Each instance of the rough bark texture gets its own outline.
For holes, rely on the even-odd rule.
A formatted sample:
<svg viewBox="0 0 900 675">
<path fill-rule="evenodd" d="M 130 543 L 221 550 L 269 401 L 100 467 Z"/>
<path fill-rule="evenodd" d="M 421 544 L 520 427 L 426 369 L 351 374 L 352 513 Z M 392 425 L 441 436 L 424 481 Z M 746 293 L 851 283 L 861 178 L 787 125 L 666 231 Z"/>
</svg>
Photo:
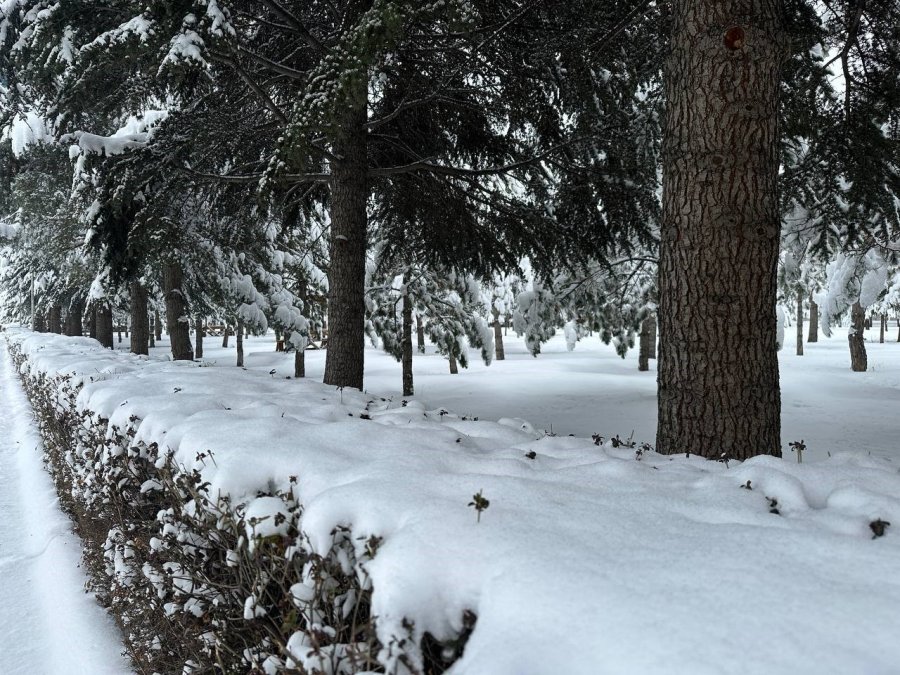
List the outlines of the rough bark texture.
<svg viewBox="0 0 900 675">
<path fill-rule="evenodd" d="M 243 322 L 239 320 L 237 323 L 236 332 L 236 367 L 244 367 L 244 352 L 243 347 L 244 329 Z"/>
<path fill-rule="evenodd" d="M 780 66 L 788 47 L 779 0 L 675 0 L 672 45 L 666 64 L 666 119 L 663 158 L 664 189 L 659 272 L 659 377 L 657 449 L 663 453 L 699 453 L 707 457 L 744 458 L 761 454 L 780 456 L 780 397 L 776 342 L 776 270 L 779 247 L 779 216 L 776 184 L 779 165 L 777 122 Z"/>
<path fill-rule="evenodd" d="M 657 320 L 654 314 L 650 323 L 650 341 L 648 359 L 657 359 Z"/>
<path fill-rule="evenodd" d="M 366 105 L 349 107 L 340 124 L 342 133 L 335 143 L 334 153 L 341 159 L 333 162 L 331 185 L 331 231 L 328 311 L 329 331 L 324 378 L 324 384 L 363 389 L 365 311 L 364 304 L 365 261 L 367 230 L 366 206 L 368 195 L 367 175 L 368 169 L 366 128 Z"/>
<path fill-rule="evenodd" d="M 131 353 L 145 355 L 149 353 L 150 330 L 148 308 L 148 294 L 146 289 L 140 282 L 134 281 L 131 285 L 131 324 L 130 347 Z"/>
<path fill-rule="evenodd" d="M 796 348 L 796 355 L 804 355 L 803 342 L 803 299 L 804 294 L 803 291 L 798 289 L 796 303 L 797 301 L 796 310 L 797 315 L 796 332 L 797 341 Z"/>
<path fill-rule="evenodd" d="M 203 340 L 204 336 L 203 317 L 197 316 L 195 320 L 195 358 L 203 358 Z"/>
<path fill-rule="evenodd" d="M 305 350 L 295 350 L 294 355 L 294 378 L 305 378 Z"/>
<path fill-rule="evenodd" d="M 70 304 L 69 310 L 67 316 L 67 335 L 74 336 L 79 336 L 83 335 L 83 316 L 85 309 L 85 305 L 83 301 L 79 300 L 73 300 Z"/>
<path fill-rule="evenodd" d="M 404 294 L 402 298 L 402 336 L 401 353 L 402 375 L 402 384 L 403 396 L 414 396 L 413 367 L 413 352 L 412 329 L 413 320 L 412 315 L 412 302 L 408 295 Z"/>
<path fill-rule="evenodd" d="M 52 333 L 62 334 L 62 308 L 60 304 L 55 304 L 50 307 L 48 314 L 48 331 Z"/>
<path fill-rule="evenodd" d="M 451 355 L 449 358 L 449 370 L 451 374 L 458 374 L 458 365 L 457 361 L 455 357 Z"/>
<path fill-rule="evenodd" d="M 416 315 L 417 344 L 417 348 L 420 353 L 425 353 L 425 337 L 424 324 L 420 315 Z"/>
<path fill-rule="evenodd" d="M 809 303 L 810 307 L 809 312 L 809 320 L 808 337 L 807 342 L 812 343 L 818 342 L 818 325 L 819 321 L 818 310 L 818 305 L 813 299 L 812 293 L 810 293 Z"/>
<path fill-rule="evenodd" d="M 638 367 L 639 371 L 649 371 L 649 362 L 651 347 L 651 324 L 656 322 L 652 316 L 647 316 L 641 324 L 639 339 L 639 356 Z"/>
<path fill-rule="evenodd" d="M 505 353 L 503 341 L 503 335 L 502 324 L 499 319 L 499 312 L 496 308 L 492 308 L 495 349 L 495 359 L 498 361 L 505 360 Z"/>
<path fill-rule="evenodd" d="M 193 360 L 194 356 L 190 339 L 189 310 L 183 290 L 183 279 L 181 266 L 176 263 L 166 263 L 163 268 L 163 287 L 166 310 L 167 331 L 170 337 L 171 351 L 174 360 Z"/>
<path fill-rule="evenodd" d="M 112 314 L 111 308 L 106 303 L 102 303 L 95 306 L 97 338 L 101 345 L 110 349 L 114 349 L 114 336 Z"/>
<path fill-rule="evenodd" d="M 865 313 L 859 302 L 855 302 L 852 306 L 851 311 L 851 326 L 848 334 L 848 338 L 851 360 L 851 370 L 855 372 L 865 372 L 867 369 L 867 357 L 865 345 Z"/>
</svg>

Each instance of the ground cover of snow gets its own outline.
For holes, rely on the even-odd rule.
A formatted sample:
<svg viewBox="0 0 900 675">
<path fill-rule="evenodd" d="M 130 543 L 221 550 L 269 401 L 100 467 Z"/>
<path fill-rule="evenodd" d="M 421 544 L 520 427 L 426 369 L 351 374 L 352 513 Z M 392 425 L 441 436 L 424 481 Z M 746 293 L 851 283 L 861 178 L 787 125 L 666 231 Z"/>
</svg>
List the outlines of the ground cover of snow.
<svg viewBox="0 0 900 675">
<path fill-rule="evenodd" d="M 478 624 L 454 673 L 537 675 L 613 672 L 670 673 L 896 673 L 900 658 L 896 629 L 900 622 L 900 457 L 894 440 L 900 384 L 900 346 L 869 343 L 870 373 L 850 374 L 845 333 L 808 347 L 806 357 L 794 357 L 790 330 L 782 359 L 785 441 L 803 437 L 810 448 L 799 466 L 789 452 L 784 460 L 763 457 L 729 465 L 688 457 L 635 456 L 635 449 L 594 445 L 590 433 L 653 440 L 655 374 L 636 372 L 636 357 L 622 361 L 608 348 L 586 341 L 569 354 L 558 337 L 534 360 L 509 336 L 507 361 L 450 376 L 440 356 L 416 357 L 417 398 L 399 397 L 399 364 L 369 349 L 365 394 L 318 384 L 324 353 L 308 351 L 306 381 L 289 380 L 293 356 L 273 352 L 271 337 L 247 341 L 247 371 L 232 367 L 233 353 L 207 338 L 204 365 L 143 360 L 94 348 L 85 340 L 33 335 L 23 342 L 33 366 L 47 372 L 79 372 L 87 382 L 79 404 L 120 423 L 134 414 L 143 420 L 137 436 L 173 448 L 180 463 L 199 467 L 212 486 L 264 513 L 269 502 L 253 503 L 257 489 L 288 488 L 289 476 L 297 476 L 305 531 L 323 551 L 336 524 L 352 525 L 355 535 L 379 535 L 385 540 L 368 569 L 374 583 L 373 609 L 383 641 L 400 634 L 403 617 L 441 637 L 459 628 L 463 609 L 477 613 Z M 478 491 L 491 502 L 478 519 L 469 504 Z M 874 538 L 871 522 L 892 521 L 883 537 Z M 215 461 L 198 460 L 198 453 L 212 450 Z"/>
<path fill-rule="evenodd" d="M 6 354 L 5 342 L 0 341 L 0 475 L 0 671 L 6 675 L 52 675 L 70 673 L 98 675 L 129 673 L 130 669 L 124 657 L 117 630 L 111 619 L 84 591 L 85 576 L 80 569 L 80 540 L 72 533 L 69 519 L 59 511 L 52 481 L 42 464 L 40 441 L 31 419 L 30 407 Z"/>
</svg>

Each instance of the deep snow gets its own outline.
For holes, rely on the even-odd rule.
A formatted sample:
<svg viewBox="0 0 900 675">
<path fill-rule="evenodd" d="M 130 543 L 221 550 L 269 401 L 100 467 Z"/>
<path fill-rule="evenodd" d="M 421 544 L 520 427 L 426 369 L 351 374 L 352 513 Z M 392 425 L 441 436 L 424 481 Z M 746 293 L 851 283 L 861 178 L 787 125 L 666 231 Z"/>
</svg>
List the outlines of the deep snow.
<svg viewBox="0 0 900 675">
<path fill-rule="evenodd" d="M 648 453 L 638 462 L 632 449 L 594 446 L 589 433 L 652 438 L 654 373 L 637 373 L 634 358 L 619 360 L 610 349 L 587 341 L 568 354 L 559 337 L 535 360 L 510 338 L 507 361 L 450 376 L 439 356 L 417 357 L 417 398 L 404 407 L 398 394 L 399 365 L 370 349 L 365 395 L 318 385 L 324 353 L 307 353 L 308 381 L 287 381 L 293 357 L 273 352 L 270 338 L 248 340 L 248 373 L 232 367 L 233 347 L 226 352 L 207 339 L 205 365 L 149 363 L 48 336 L 34 337 L 26 344 L 37 368 L 84 373 L 89 382 L 78 401 L 111 419 L 143 418 L 138 437 L 166 444 L 190 468 L 201 451 L 214 451 L 215 463 L 199 466 L 214 488 L 252 502 L 258 488 L 286 487 L 288 476 L 298 475 L 304 526 L 314 546 L 326 547 L 335 524 L 352 524 L 357 535 L 378 534 L 386 540 L 369 567 L 375 590 L 373 605 L 383 638 L 398 630 L 402 617 L 414 618 L 417 628 L 441 635 L 458 624 L 462 609 L 474 609 L 478 625 L 453 673 L 539 675 L 614 672 L 669 673 L 895 673 L 900 662 L 900 583 L 895 572 L 900 553 L 900 463 L 892 437 L 900 382 L 900 347 L 870 343 L 870 373 L 849 373 L 845 338 L 835 337 L 807 347 L 807 356 L 795 357 L 790 328 L 782 362 L 786 440 L 803 437 L 810 449 L 799 466 L 789 452 L 784 460 L 762 457 L 737 465 Z M 492 502 L 478 523 L 467 503 L 479 489 Z M 873 539 L 869 523 L 879 518 L 895 523 L 883 538 Z M 496 417 L 531 417 L 538 429 L 518 420 L 484 421 Z M 779 514 L 771 514 L 769 498 L 777 499 Z M 544 436 L 552 422 L 554 432 L 578 436 Z"/>
</svg>

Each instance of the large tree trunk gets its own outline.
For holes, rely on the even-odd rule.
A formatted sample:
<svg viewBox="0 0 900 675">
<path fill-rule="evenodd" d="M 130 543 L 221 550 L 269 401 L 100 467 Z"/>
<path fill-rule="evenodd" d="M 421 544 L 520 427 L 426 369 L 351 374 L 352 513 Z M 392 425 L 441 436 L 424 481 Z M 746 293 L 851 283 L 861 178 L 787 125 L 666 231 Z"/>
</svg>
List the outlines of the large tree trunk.
<svg viewBox="0 0 900 675">
<path fill-rule="evenodd" d="M 203 317 L 198 315 L 195 319 L 195 357 L 199 359 L 203 357 L 203 340 L 204 336 Z"/>
<path fill-rule="evenodd" d="M 305 349 L 297 349 L 294 353 L 294 378 L 305 378 Z"/>
<path fill-rule="evenodd" d="M 499 319 L 499 312 L 496 308 L 492 308 L 495 349 L 495 357 L 497 361 L 505 360 L 505 353 L 503 341 L 503 336 L 502 325 Z"/>
<path fill-rule="evenodd" d="M 97 338 L 101 345 L 110 349 L 114 349 L 114 338 L 113 323 L 111 307 L 105 302 L 95 305 Z"/>
<path fill-rule="evenodd" d="M 169 333 L 172 356 L 174 360 L 193 360 L 194 356 L 190 339 L 189 312 L 186 297 L 183 291 L 183 275 L 181 266 L 177 263 L 165 263 L 163 269 L 163 287 L 166 310 L 167 333 Z"/>
<path fill-rule="evenodd" d="M 867 369 L 867 359 L 864 330 L 865 326 L 865 312 L 858 301 L 852 305 L 851 312 L 851 325 L 848 336 L 851 360 L 851 370 L 855 372 L 865 372 Z"/>
<path fill-rule="evenodd" d="M 777 192 L 779 154 L 777 121 L 781 63 L 788 49 L 780 0 L 675 0 L 672 43 L 666 65 L 666 119 L 663 152 L 663 204 L 659 272 L 659 381 L 657 450 L 665 454 L 694 452 L 713 459 L 723 455 L 739 459 L 761 454 L 780 456 L 780 398 L 776 340 L 776 274 L 779 246 L 779 214 Z"/>
<path fill-rule="evenodd" d="M 236 367 L 244 367 L 244 351 L 243 347 L 244 331 L 243 321 L 239 320 L 237 322 L 235 337 L 236 337 Z"/>
<path fill-rule="evenodd" d="M 131 353 L 145 355 L 149 354 L 150 330 L 148 308 L 148 294 L 146 289 L 139 281 L 133 281 L 131 285 L 131 322 L 130 349 Z"/>
<path fill-rule="evenodd" d="M 328 312 L 329 332 L 324 378 L 324 384 L 363 389 L 365 312 L 364 305 L 365 261 L 367 232 L 368 162 L 367 154 L 365 89 L 361 93 L 362 104 L 348 108 L 339 121 L 341 135 L 335 143 L 334 154 L 341 159 L 333 161 L 331 184 L 331 232 Z"/>
<path fill-rule="evenodd" d="M 813 296 L 810 292 L 809 305 L 810 303 L 808 337 L 807 342 L 814 343 L 818 342 L 818 324 L 819 320 L 817 303 L 813 300 Z"/>
<path fill-rule="evenodd" d="M 51 333 L 62 334 L 62 307 L 58 304 L 52 304 L 48 313 L 48 331 Z"/>
<path fill-rule="evenodd" d="M 796 355 L 804 355 L 803 342 L 803 304 L 804 294 L 802 290 L 798 289 L 796 300 L 796 312 L 797 316 L 796 335 L 797 340 L 796 349 Z"/>
<path fill-rule="evenodd" d="M 402 396 L 410 396 L 414 395 L 413 369 L 413 352 L 412 329 L 413 320 L 412 315 L 412 302 L 408 294 L 404 293 L 402 297 L 402 335 L 401 352 L 402 374 Z"/>
<path fill-rule="evenodd" d="M 83 316 L 85 309 L 85 303 L 81 300 L 73 300 L 70 305 L 67 317 L 67 334 L 71 336 L 83 336 Z"/>
<path fill-rule="evenodd" d="M 648 315 L 641 323 L 639 338 L 639 358 L 638 367 L 639 371 L 649 371 L 649 363 L 651 348 L 651 324 L 655 323 L 655 319 L 652 315 Z"/>
<path fill-rule="evenodd" d="M 416 317 L 417 345 L 417 348 L 420 353 L 425 353 L 425 335 L 424 324 L 421 316 L 417 314 Z"/>
</svg>

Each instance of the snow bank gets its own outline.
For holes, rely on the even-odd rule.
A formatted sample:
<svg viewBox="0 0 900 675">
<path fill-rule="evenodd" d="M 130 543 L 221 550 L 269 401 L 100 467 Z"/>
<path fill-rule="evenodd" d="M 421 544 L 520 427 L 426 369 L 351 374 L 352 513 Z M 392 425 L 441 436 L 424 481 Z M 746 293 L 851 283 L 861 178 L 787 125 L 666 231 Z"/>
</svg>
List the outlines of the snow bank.
<svg viewBox="0 0 900 675">
<path fill-rule="evenodd" d="M 810 466 L 767 457 L 727 465 L 689 456 L 666 457 L 580 438 L 546 436 L 523 424 L 477 421 L 410 402 L 235 369 L 207 369 L 196 363 L 156 362 L 102 350 L 94 341 L 8 331 L 6 335 L 25 357 L 25 377 L 68 375 L 82 386 L 75 403 L 79 411 L 114 428 L 133 428 L 133 442 L 171 450 L 175 462 L 255 518 L 243 521 L 264 537 L 285 537 L 291 514 L 271 498 L 276 493 L 296 495 L 301 508 L 296 546 L 324 556 L 333 547 L 336 531 L 349 528 L 356 557 L 346 565 L 362 567 L 372 586 L 371 607 L 382 649 L 378 658 L 391 672 L 414 672 L 417 664 L 397 657 L 403 640 L 429 634 L 444 644 L 467 632 L 465 616 L 478 617 L 464 651 L 448 672 L 499 675 L 618 672 L 698 673 L 731 672 L 806 673 L 893 672 L 900 658 L 894 631 L 900 623 L 900 583 L 895 572 L 900 550 L 900 467 L 890 461 L 847 453 Z M 298 662 L 313 653 L 306 637 L 298 633 L 287 646 Z M 269 609 L 255 596 L 244 604 L 246 621 L 260 621 Z M 471 503 L 477 492 L 490 502 L 477 519 Z M 306 597 L 303 588 L 294 586 L 295 598 Z"/>
</svg>

